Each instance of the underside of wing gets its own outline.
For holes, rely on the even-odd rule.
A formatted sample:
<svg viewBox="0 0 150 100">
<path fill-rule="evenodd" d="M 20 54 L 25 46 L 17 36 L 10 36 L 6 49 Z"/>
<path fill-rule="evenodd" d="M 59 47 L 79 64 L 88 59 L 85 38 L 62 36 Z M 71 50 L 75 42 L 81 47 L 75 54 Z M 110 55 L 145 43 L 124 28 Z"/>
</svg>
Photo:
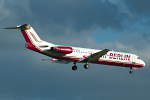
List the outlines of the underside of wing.
<svg viewBox="0 0 150 100">
<path fill-rule="evenodd" d="M 111 50 L 105 49 L 104 50 L 97 52 L 91 55 L 78 60 L 78 62 L 92 62 L 96 61 L 101 57 L 107 53 L 107 52 Z"/>
</svg>

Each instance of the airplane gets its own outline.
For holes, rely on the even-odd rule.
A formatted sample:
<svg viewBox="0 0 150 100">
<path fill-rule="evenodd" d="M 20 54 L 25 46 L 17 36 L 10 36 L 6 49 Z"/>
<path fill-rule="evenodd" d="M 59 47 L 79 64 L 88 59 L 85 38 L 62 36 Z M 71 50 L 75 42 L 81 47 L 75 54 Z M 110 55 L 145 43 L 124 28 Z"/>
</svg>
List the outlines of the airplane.
<svg viewBox="0 0 150 100">
<path fill-rule="evenodd" d="M 34 51 L 45 55 L 52 58 L 54 58 L 50 60 L 55 63 L 67 64 L 73 62 L 72 70 L 77 70 L 77 66 L 76 63 L 85 63 L 84 68 L 87 69 L 90 67 L 89 64 L 90 63 L 108 65 L 110 65 L 130 68 L 131 70 L 128 72 L 132 75 L 133 71 L 132 69 L 136 69 L 141 68 L 145 66 L 145 62 L 138 57 L 138 56 L 134 54 L 128 53 L 119 52 L 111 51 L 108 49 L 100 50 L 92 49 L 77 47 L 65 46 L 52 44 L 42 40 L 40 38 L 34 30 L 30 25 L 31 24 L 25 24 L 16 27 L 12 27 L 4 28 L 5 29 L 20 29 L 24 37 L 26 42 L 25 45 L 26 48 Z M 43 59 L 43 61 L 48 60 L 50 59 Z"/>
</svg>

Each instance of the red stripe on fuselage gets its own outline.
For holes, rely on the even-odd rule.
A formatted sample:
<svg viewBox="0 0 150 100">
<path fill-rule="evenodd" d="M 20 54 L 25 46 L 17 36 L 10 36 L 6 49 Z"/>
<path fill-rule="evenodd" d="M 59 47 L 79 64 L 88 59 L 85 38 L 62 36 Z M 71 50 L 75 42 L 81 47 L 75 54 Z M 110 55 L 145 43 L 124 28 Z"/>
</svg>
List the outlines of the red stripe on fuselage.
<svg viewBox="0 0 150 100">
<path fill-rule="evenodd" d="M 25 46 L 27 48 L 34 51 L 41 53 L 41 49 L 40 51 L 36 46 L 31 43 L 26 43 Z"/>
<path fill-rule="evenodd" d="M 99 60 L 95 62 L 92 63 L 102 64 L 107 65 L 121 66 L 126 67 L 143 67 L 145 65 L 137 63 L 125 62 L 118 61 L 104 60 Z"/>
<path fill-rule="evenodd" d="M 93 63 L 97 64 L 110 65 L 118 66 L 127 67 L 136 67 L 140 68 L 144 66 L 145 65 L 137 63 L 125 62 L 118 61 L 104 60 L 98 60 L 94 62 L 90 62 Z M 54 56 L 49 56 L 54 58 L 57 59 L 64 60 L 68 60 L 69 61 L 70 60 L 77 61 L 82 58 L 75 57 L 69 56 L 71 57 L 64 57 L 66 56 L 62 57 Z M 87 62 L 83 62 L 81 63 L 85 63 Z"/>
</svg>

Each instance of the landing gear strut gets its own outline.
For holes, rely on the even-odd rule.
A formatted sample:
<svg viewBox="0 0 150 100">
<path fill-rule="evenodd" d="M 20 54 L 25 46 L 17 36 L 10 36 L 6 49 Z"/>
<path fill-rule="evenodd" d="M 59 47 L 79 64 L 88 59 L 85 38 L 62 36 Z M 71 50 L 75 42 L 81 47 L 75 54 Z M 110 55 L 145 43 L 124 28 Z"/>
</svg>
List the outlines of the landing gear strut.
<svg viewBox="0 0 150 100">
<path fill-rule="evenodd" d="M 77 70 L 77 67 L 75 62 L 74 61 L 74 66 L 72 68 L 73 71 Z"/>
</svg>

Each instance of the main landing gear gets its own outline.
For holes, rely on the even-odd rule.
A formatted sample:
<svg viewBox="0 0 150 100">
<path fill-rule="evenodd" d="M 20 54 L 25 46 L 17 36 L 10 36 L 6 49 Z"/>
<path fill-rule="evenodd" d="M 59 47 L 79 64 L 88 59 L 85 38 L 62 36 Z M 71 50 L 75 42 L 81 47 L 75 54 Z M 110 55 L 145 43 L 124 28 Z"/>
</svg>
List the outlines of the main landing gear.
<svg viewBox="0 0 150 100">
<path fill-rule="evenodd" d="M 74 66 L 72 68 L 73 71 L 77 70 L 77 67 L 75 62 L 74 61 Z"/>
<path fill-rule="evenodd" d="M 72 66 L 72 70 L 74 71 L 77 70 L 76 62 L 74 62 L 74 66 Z M 88 63 L 87 62 L 84 66 L 85 69 L 89 69 L 89 67 L 90 67 Z"/>
<path fill-rule="evenodd" d="M 88 63 L 87 62 L 84 66 L 85 69 L 89 69 L 89 67 L 90 67 Z"/>
</svg>

